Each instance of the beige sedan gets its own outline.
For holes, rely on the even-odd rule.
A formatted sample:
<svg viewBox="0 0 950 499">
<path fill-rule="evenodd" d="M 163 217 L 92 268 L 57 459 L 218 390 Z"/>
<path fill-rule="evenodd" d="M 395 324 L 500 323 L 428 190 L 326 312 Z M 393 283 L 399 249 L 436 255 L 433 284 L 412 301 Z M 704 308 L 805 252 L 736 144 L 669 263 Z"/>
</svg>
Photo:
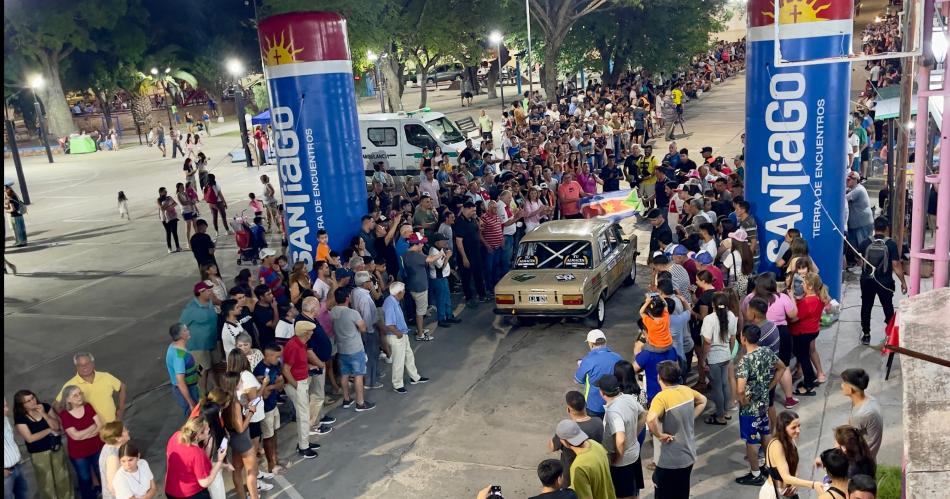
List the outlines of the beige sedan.
<svg viewBox="0 0 950 499">
<path fill-rule="evenodd" d="M 592 326 L 600 326 L 604 322 L 606 301 L 620 286 L 633 284 L 636 273 L 637 237 L 624 235 L 619 224 L 609 221 L 593 219 L 563 220 L 547 222 L 523 237 L 517 249 L 511 269 L 495 287 L 495 314 L 511 317 L 514 324 L 521 324 L 533 318 L 544 317 L 570 317 L 587 318 Z"/>
</svg>

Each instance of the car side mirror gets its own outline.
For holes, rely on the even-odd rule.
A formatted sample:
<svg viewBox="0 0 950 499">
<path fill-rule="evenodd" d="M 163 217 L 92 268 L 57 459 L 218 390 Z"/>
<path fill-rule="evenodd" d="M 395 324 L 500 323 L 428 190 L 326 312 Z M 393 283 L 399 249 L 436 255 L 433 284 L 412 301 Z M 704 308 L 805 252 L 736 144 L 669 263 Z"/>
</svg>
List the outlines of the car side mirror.
<svg viewBox="0 0 950 499">
<path fill-rule="evenodd" d="M 630 243 L 630 239 L 628 237 L 625 237 L 621 238 L 621 240 L 623 243 L 628 244 Z"/>
</svg>

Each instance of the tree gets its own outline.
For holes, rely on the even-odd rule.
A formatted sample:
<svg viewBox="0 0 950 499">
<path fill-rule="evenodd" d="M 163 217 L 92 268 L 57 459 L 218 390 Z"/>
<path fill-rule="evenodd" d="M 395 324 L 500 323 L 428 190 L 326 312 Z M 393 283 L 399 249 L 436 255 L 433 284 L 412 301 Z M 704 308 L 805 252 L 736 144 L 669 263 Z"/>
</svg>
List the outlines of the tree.
<svg viewBox="0 0 950 499">
<path fill-rule="evenodd" d="M 147 73 L 126 67 L 126 76 L 121 83 L 124 88 L 132 98 L 131 107 L 134 122 L 142 124 L 143 128 L 147 129 L 153 127 L 151 94 L 159 89 L 167 93 L 173 100 L 182 93 L 182 82 L 187 83 L 193 87 L 197 87 L 197 81 L 194 76 L 184 70 L 176 69 L 160 70 L 155 74 Z"/>
<path fill-rule="evenodd" d="M 39 1 L 9 0 L 4 3 L 4 19 L 5 43 L 15 48 L 17 56 L 24 61 L 24 66 L 32 66 L 44 79 L 46 84 L 37 91 L 45 106 L 50 134 L 55 137 L 62 137 L 76 130 L 67 104 L 61 79 L 63 67 L 74 52 L 95 51 L 94 37 L 96 33 L 113 31 L 129 12 L 138 8 L 138 1 L 120 0 L 45 0 Z"/>
</svg>

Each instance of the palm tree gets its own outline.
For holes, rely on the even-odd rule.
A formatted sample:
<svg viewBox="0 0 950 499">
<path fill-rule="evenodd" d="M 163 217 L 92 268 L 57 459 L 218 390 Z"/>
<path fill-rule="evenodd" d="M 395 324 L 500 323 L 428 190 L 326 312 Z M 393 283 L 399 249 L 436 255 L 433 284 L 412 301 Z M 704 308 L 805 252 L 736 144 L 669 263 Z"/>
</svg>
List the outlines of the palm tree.
<svg viewBox="0 0 950 499">
<path fill-rule="evenodd" d="M 182 93 L 182 82 L 187 83 L 194 88 L 197 87 L 197 78 L 184 70 L 167 68 L 163 72 L 153 68 L 149 74 L 136 70 L 131 70 L 123 83 L 123 88 L 132 96 L 131 109 L 134 120 L 138 123 L 142 123 L 143 128 L 147 130 L 153 126 L 152 113 L 152 103 L 150 97 L 155 90 L 159 89 L 167 93 L 174 103 Z"/>
</svg>

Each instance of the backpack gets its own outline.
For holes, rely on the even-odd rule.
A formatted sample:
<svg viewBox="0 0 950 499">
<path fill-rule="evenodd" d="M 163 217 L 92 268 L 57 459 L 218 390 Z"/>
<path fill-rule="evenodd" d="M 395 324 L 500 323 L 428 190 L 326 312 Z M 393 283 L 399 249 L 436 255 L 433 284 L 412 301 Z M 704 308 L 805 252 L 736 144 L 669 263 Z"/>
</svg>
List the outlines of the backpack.
<svg viewBox="0 0 950 499">
<path fill-rule="evenodd" d="M 891 240 L 886 237 L 882 238 L 872 238 L 870 243 L 864 252 L 863 256 L 867 263 L 865 263 L 865 275 L 869 277 L 872 276 L 882 278 L 890 275 L 889 267 L 890 265 L 889 251 L 887 247 L 887 242 Z"/>
<path fill-rule="evenodd" d="M 213 186 L 205 186 L 204 195 L 204 199 L 208 204 L 215 205 L 218 203 L 218 198 Z"/>
</svg>

